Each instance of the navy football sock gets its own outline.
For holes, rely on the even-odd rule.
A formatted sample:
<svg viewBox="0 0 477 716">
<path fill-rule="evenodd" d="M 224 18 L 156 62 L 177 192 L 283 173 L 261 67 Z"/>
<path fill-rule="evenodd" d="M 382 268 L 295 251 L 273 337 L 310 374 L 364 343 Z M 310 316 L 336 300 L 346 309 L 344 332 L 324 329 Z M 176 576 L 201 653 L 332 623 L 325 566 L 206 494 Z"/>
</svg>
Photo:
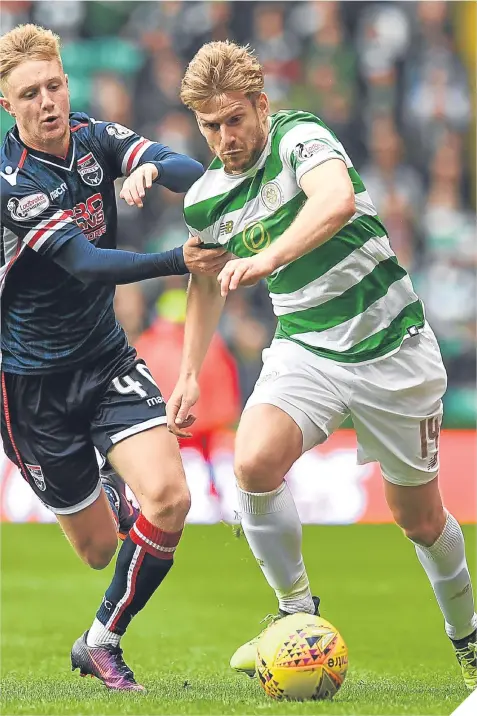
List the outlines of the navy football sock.
<svg viewBox="0 0 477 716">
<path fill-rule="evenodd" d="M 123 634 L 131 620 L 145 605 L 166 576 L 172 566 L 174 553 L 183 531 L 172 533 L 166 532 L 153 525 L 141 514 L 125 539 L 118 554 L 115 572 L 111 583 L 97 612 L 96 617 L 107 630 L 119 635 Z"/>
</svg>

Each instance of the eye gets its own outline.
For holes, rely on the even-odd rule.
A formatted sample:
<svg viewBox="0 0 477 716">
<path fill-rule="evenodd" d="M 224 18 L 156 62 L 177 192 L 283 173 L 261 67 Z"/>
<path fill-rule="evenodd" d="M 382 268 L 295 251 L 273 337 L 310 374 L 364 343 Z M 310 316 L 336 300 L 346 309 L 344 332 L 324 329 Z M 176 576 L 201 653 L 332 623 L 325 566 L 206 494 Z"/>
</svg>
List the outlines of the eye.
<svg viewBox="0 0 477 716">
<path fill-rule="evenodd" d="M 205 128 L 210 130 L 213 131 L 218 131 L 220 126 L 218 123 L 205 123 L 204 126 Z"/>
<path fill-rule="evenodd" d="M 238 115 L 231 117 L 228 124 L 235 125 L 239 124 L 242 118 L 242 115 Z"/>
<path fill-rule="evenodd" d="M 54 91 L 55 91 L 60 87 L 60 83 L 56 82 L 49 84 L 49 88 Z"/>
<path fill-rule="evenodd" d="M 25 92 L 23 96 L 24 98 L 29 99 L 34 97 L 36 93 L 35 90 L 30 90 L 26 92 Z"/>
</svg>

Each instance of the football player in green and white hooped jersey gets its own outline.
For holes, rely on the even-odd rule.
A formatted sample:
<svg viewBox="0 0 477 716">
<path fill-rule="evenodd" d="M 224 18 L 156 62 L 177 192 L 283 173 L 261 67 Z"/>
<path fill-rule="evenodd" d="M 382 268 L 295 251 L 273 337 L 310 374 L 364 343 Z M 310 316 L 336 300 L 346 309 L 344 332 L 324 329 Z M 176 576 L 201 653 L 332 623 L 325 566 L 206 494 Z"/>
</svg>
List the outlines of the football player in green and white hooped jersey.
<svg viewBox="0 0 477 716">
<path fill-rule="evenodd" d="M 445 621 L 446 634 L 452 639 L 467 688 L 477 687 L 477 621 L 462 532 L 455 518 L 443 507 L 438 486 L 438 443 L 446 376 L 437 342 L 407 273 L 397 261 L 371 199 L 338 138 L 318 118 L 306 112 L 282 111 L 270 116 L 261 66 L 249 49 L 227 42 L 214 42 L 203 46 L 192 60 L 182 82 L 181 99 L 194 112 L 200 129 L 216 158 L 185 196 L 185 219 L 190 231 L 208 246 L 224 246 L 237 257 L 226 264 L 216 279 L 192 275 L 189 290 L 184 349 L 180 378 L 168 404 L 168 428 L 177 435 L 186 436 L 194 418 L 190 411 L 198 397 L 197 377 L 228 292 L 266 278 L 278 323 L 275 339 L 264 353 L 264 367 L 242 416 L 237 434 L 235 465 L 242 526 L 253 553 L 278 599 L 279 615 L 300 611 L 317 612 L 319 599 L 312 597 L 301 553 L 301 524 L 284 476 L 303 452 L 324 441 L 350 414 L 357 433 L 359 462 L 379 461 L 383 473 L 386 498 L 396 522 L 415 545 L 417 555 L 430 580 Z M 256 638 L 239 648 L 230 661 L 233 668 L 253 675 L 255 667 Z"/>
</svg>

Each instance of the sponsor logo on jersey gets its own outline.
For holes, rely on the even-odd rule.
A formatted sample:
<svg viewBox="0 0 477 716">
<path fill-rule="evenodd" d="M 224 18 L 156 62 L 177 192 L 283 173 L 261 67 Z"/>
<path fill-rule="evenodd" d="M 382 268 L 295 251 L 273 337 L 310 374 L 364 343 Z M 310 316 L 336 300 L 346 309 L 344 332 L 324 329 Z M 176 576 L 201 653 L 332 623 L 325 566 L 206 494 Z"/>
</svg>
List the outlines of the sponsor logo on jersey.
<svg viewBox="0 0 477 716">
<path fill-rule="evenodd" d="M 258 221 L 251 224 L 245 227 L 242 233 L 242 237 L 243 243 L 248 250 L 253 253 L 258 253 L 266 248 L 270 245 L 271 241 L 270 235 L 262 222 Z"/>
<path fill-rule="evenodd" d="M 57 188 L 50 192 L 50 197 L 52 201 L 53 201 L 57 198 L 62 195 L 67 191 L 67 187 L 65 183 L 63 181 Z"/>
<path fill-rule="evenodd" d="M 275 211 L 280 207 L 283 202 L 283 194 L 278 182 L 272 181 L 265 184 L 261 189 L 260 193 L 261 199 L 266 208 L 271 211 Z"/>
<path fill-rule="evenodd" d="M 86 202 L 80 202 L 72 209 L 65 209 L 65 213 L 72 218 L 89 241 L 93 241 L 102 236 L 107 230 L 105 219 L 102 196 L 99 192 L 87 198 Z"/>
<path fill-rule="evenodd" d="M 122 125 L 117 123 L 112 123 L 114 124 L 109 124 L 106 128 L 107 133 L 111 136 L 115 137 L 117 139 L 123 139 L 130 136 L 134 134 L 134 132 L 126 127 Z"/>
<path fill-rule="evenodd" d="M 295 156 L 298 161 L 304 161 L 310 158 L 320 152 L 330 148 L 325 144 L 317 140 L 313 139 L 307 141 L 303 143 L 298 143 L 295 148 L 294 151 Z"/>
<path fill-rule="evenodd" d="M 7 208 L 13 219 L 21 222 L 37 216 L 43 212 L 49 206 L 50 202 L 46 194 L 42 193 L 36 193 L 22 198 L 12 197 L 7 204 Z"/>
<path fill-rule="evenodd" d="M 77 161 L 77 168 L 83 182 L 91 186 L 98 186 L 101 182 L 103 178 L 103 170 L 92 153 L 92 151 Z"/>
<path fill-rule="evenodd" d="M 38 488 L 42 491 L 46 491 L 46 485 L 44 476 L 41 467 L 38 465 L 25 464 L 26 469 L 27 468 L 31 475 L 34 481 Z"/>
</svg>

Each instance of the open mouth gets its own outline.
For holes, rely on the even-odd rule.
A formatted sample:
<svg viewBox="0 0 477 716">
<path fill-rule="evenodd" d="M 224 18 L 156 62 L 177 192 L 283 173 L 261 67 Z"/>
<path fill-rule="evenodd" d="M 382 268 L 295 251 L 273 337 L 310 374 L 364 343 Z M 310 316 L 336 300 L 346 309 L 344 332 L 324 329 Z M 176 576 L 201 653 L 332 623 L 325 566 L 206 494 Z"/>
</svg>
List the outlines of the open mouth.
<svg viewBox="0 0 477 716">
<path fill-rule="evenodd" d="M 48 125 L 50 125 L 54 124 L 59 118 L 56 116 L 49 116 L 42 122 Z"/>
</svg>

